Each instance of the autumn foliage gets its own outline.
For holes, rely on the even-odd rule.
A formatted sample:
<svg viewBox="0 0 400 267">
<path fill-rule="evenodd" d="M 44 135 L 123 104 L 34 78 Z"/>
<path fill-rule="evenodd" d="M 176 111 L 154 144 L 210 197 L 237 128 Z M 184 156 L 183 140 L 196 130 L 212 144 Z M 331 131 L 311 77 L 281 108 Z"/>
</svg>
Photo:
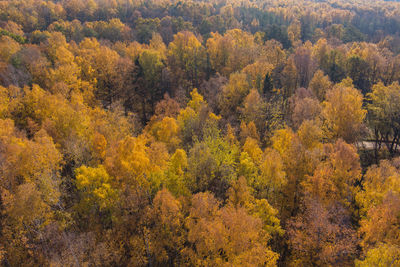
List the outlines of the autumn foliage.
<svg viewBox="0 0 400 267">
<path fill-rule="evenodd" d="M 200 0 L 196 1 L 136 0 L 8 0 L 0 2 L 0 266 L 400 266 L 400 3 L 388 1 L 294 1 Z"/>
</svg>

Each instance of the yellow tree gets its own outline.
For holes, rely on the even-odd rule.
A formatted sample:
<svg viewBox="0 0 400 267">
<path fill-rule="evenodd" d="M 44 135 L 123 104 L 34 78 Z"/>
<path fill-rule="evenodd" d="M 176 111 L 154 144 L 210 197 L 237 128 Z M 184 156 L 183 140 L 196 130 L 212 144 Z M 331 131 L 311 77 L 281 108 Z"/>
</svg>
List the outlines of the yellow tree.
<svg viewBox="0 0 400 267">
<path fill-rule="evenodd" d="M 91 84 L 96 85 L 96 94 L 104 103 L 107 106 L 111 105 L 120 92 L 118 92 L 117 80 L 118 78 L 117 67 L 120 57 L 117 52 L 105 46 L 101 46 L 99 42 L 95 39 L 85 38 L 79 45 L 79 49 L 77 49 L 77 56 L 75 60 L 80 68 L 82 79 L 89 82 Z"/>
<path fill-rule="evenodd" d="M 257 61 L 254 63 L 246 66 L 242 71 L 243 73 L 247 74 L 248 78 L 250 79 L 252 88 L 257 89 L 258 93 L 264 92 L 262 93 L 266 93 L 265 91 L 263 92 L 263 88 L 265 88 L 264 82 L 265 80 L 266 75 L 270 75 L 270 74 L 274 67 L 271 63 L 263 61 Z"/>
<path fill-rule="evenodd" d="M 90 147 L 92 143 L 92 128 L 90 119 L 94 112 L 90 113 L 91 110 L 83 103 L 82 95 L 73 93 L 70 102 L 59 94 L 55 95 L 48 92 L 34 84 L 31 89 L 27 87 L 23 88 L 23 94 L 11 101 L 9 109 L 16 126 L 26 131 L 29 137 L 33 136 L 36 132 L 43 128 L 62 149 L 65 155 L 65 160 L 75 160 L 77 163 L 85 161 L 90 157 Z"/>
<path fill-rule="evenodd" d="M 196 88 L 190 93 L 191 99 L 188 103 L 185 109 L 180 110 L 177 120 L 180 131 L 180 135 L 183 145 L 191 145 L 196 140 L 201 140 L 208 129 L 216 129 L 217 123 L 221 117 L 216 115 L 210 111 L 207 103 L 204 99 L 202 95 L 199 94 Z"/>
<path fill-rule="evenodd" d="M 346 143 L 342 140 L 338 140 L 335 144 L 327 144 L 324 148 L 326 159 L 320 162 L 316 168 L 313 175 L 308 177 L 302 184 L 305 188 L 306 193 L 310 194 L 311 197 L 317 199 L 323 203 L 328 205 L 333 203 L 340 202 L 346 207 L 349 207 L 354 201 L 357 190 L 356 183 L 361 179 L 361 168 L 358 154 L 356 148 L 352 145 Z"/>
<path fill-rule="evenodd" d="M 269 236 L 263 228 L 263 224 L 261 219 L 248 213 L 245 208 L 239 206 L 227 205 L 223 208 L 219 208 L 219 202 L 209 193 L 199 193 L 193 196 L 189 216 L 186 223 L 189 230 L 188 235 L 188 240 L 191 246 L 182 251 L 187 258 L 188 264 L 201 265 L 209 265 L 230 266 L 234 265 L 247 266 L 261 265 L 272 266 L 276 266 L 276 261 L 279 255 L 271 251 L 267 244 Z"/>
<path fill-rule="evenodd" d="M 327 75 L 324 75 L 323 71 L 319 70 L 317 70 L 311 80 L 309 84 L 309 87 L 313 93 L 320 101 L 324 100 L 327 91 L 328 91 L 333 87 L 332 83 Z"/>
<path fill-rule="evenodd" d="M 170 264 L 179 264 L 181 259 L 181 251 L 184 247 L 184 243 L 186 238 L 184 232 L 184 217 L 182 211 L 182 206 L 180 202 L 174 198 L 172 194 L 167 189 L 163 189 L 158 192 L 154 198 L 152 206 L 148 213 L 150 223 L 149 236 L 150 236 L 149 249 L 152 258 L 149 259 L 149 262 L 153 262 L 152 260 L 153 256 L 155 260 L 159 265 Z"/>
<path fill-rule="evenodd" d="M 323 103 L 322 115 L 324 119 L 324 128 L 326 133 L 329 138 L 334 139 L 343 138 L 346 142 L 353 143 L 360 137 L 364 119 L 366 115 L 366 110 L 362 108 L 363 100 L 362 94 L 352 86 L 350 79 L 344 80 L 326 93 L 326 99 Z"/>
<path fill-rule="evenodd" d="M 9 96 L 8 89 L 2 86 L 0 86 L 0 117 L 1 119 L 7 117 L 5 116 L 8 111 L 8 107 L 10 102 Z"/>
<path fill-rule="evenodd" d="M 187 181 L 185 181 L 185 173 L 188 166 L 187 156 L 186 152 L 182 149 L 177 149 L 173 155 L 172 155 L 168 164 L 168 168 L 165 172 L 164 177 L 163 184 L 171 193 L 177 197 L 183 195 L 188 195 L 190 191 L 188 190 L 187 185 Z"/>
<path fill-rule="evenodd" d="M 179 82 L 187 81 L 191 87 L 198 87 L 201 79 L 203 75 L 204 62 L 205 56 L 205 52 L 204 48 L 194 34 L 190 32 L 184 31 L 185 32 L 180 32 L 174 35 L 174 40 L 169 44 L 168 49 L 168 56 L 169 66 L 173 74 L 177 77 Z"/>
<path fill-rule="evenodd" d="M 400 265 L 400 246 L 382 243 L 379 246 L 368 251 L 365 257 L 361 260 L 355 260 L 355 266 L 358 267 L 381 266 L 395 266 Z"/>
<path fill-rule="evenodd" d="M 243 151 L 243 152 L 247 153 L 250 157 L 255 163 L 259 163 L 261 160 L 261 156 L 263 152 L 259 146 L 258 141 L 250 137 L 247 137 L 242 149 Z"/>
<path fill-rule="evenodd" d="M 223 75 L 228 76 L 235 71 L 239 71 L 249 64 L 253 62 L 257 54 L 256 52 L 258 47 L 254 40 L 254 38 L 251 34 L 238 29 L 233 29 L 228 31 L 222 36 L 218 33 L 211 33 L 211 37 L 207 41 L 207 51 L 209 55 L 212 68 Z"/>
<path fill-rule="evenodd" d="M 260 137 L 255 124 L 253 121 L 250 121 L 250 122 L 246 124 L 246 122 L 242 121 L 241 120 L 240 129 L 240 140 L 244 145 L 244 142 L 248 139 L 246 138 L 251 138 L 257 141 L 258 142 L 260 142 Z"/>
<path fill-rule="evenodd" d="M 31 183 L 36 186 L 40 193 L 40 197 L 49 205 L 53 205 L 57 203 L 60 195 L 59 186 L 60 182 L 59 175 L 60 166 L 62 158 L 53 141 L 43 129 L 37 132 L 32 140 L 19 137 L 12 121 L 8 119 L 6 120 L 0 120 L 0 125 L 2 129 L 0 132 L 1 135 L 0 140 L 3 150 L 0 152 L 3 159 L 3 163 L 0 168 L 2 174 L 1 187 L 13 192 L 19 184 L 26 183 Z"/>
<path fill-rule="evenodd" d="M 308 151 L 301 141 L 298 135 L 289 128 L 277 130 L 272 138 L 272 148 L 278 152 L 283 162 L 283 170 L 286 174 L 286 179 L 287 183 L 282 187 L 282 193 L 281 195 L 282 199 L 279 203 L 279 208 L 282 219 L 286 219 L 297 212 L 302 199 L 301 183 L 305 180 L 308 175 L 312 175 L 319 161 L 319 153 L 318 149 L 314 152 Z"/>
<path fill-rule="evenodd" d="M 266 104 L 259 94 L 257 90 L 253 89 L 252 89 L 248 95 L 246 97 L 243 102 L 243 107 L 238 109 L 241 113 L 243 120 L 248 123 L 250 122 L 254 122 L 259 132 L 263 133 L 265 129 L 266 108 Z"/>
<path fill-rule="evenodd" d="M 46 260 L 44 257 L 42 247 L 37 245 L 40 240 L 45 228 L 54 218 L 54 214 L 51 210 L 50 206 L 44 202 L 40 196 L 41 194 L 38 190 L 36 185 L 32 183 L 24 183 L 15 188 L 15 193 L 13 194 L 8 191 L 2 190 L 2 204 L 3 208 L 2 215 L 0 241 L 4 246 L 6 256 L 8 263 L 17 266 L 31 266 L 37 264 L 46 264 Z"/>
<path fill-rule="evenodd" d="M 160 121 L 156 121 L 152 126 L 151 124 L 151 129 L 149 130 L 156 140 L 165 143 L 169 150 L 170 151 L 174 151 L 179 145 L 181 141 L 180 142 L 179 135 L 179 131 L 180 131 L 177 120 L 173 118 L 169 117 L 165 117 Z"/>
<path fill-rule="evenodd" d="M 79 167 L 76 171 L 76 186 L 78 190 L 82 192 L 81 206 L 84 208 L 95 205 L 98 209 L 102 210 L 106 210 L 111 208 L 114 202 L 117 195 L 117 191 L 112 187 L 115 187 L 115 179 L 109 175 L 103 165 L 100 165 L 94 168 L 83 166 Z"/>
<path fill-rule="evenodd" d="M 53 32 L 48 39 L 49 44 L 47 50 L 50 59 L 54 68 L 49 69 L 46 81 L 47 86 L 51 88 L 52 92 L 56 94 L 60 94 L 69 99 L 73 91 L 81 92 L 84 96 L 86 101 L 90 103 L 94 101 L 94 84 L 84 80 L 82 78 L 81 68 L 77 62 L 77 59 L 73 53 L 70 45 L 66 41 L 65 36 L 58 32 Z"/>
<path fill-rule="evenodd" d="M 136 137 L 127 136 L 112 148 L 105 163 L 106 168 L 109 174 L 116 178 L 117 181 L 123 189 L 136 190 L 138 187 L 149 195 L 151 189 L 156 189 L 160 186 L 161 180 L 161 174 L 167 169 L 168 159 L 169 157 L 168 152 L 164 144 L 159 142 L 153 142 L 143 135 Z"/>
<path fill-rule="evenodd" d="M 242 104 L 245 98 L 248 94 L 251 88 L 249 83 L 248 83 L 246 75 L 243 73 L 234 73 L 230 75 L 228 84 L 223 87 L 222 94 L 220 98 L 219 106 L 221 110 L 221 113 L 228 121 L 234 119 L 237 115 L 237 110 Z"/>
<path fill-rule="evenodd" d="M 17 131 L 14 127 L 13 121 L 9 119 L 0 119 L 0 155 L 1 159 L 0 170 L 1 177 L 0 182 L 0 189 L 2 204 L 2 213 L 0 241 L 4 246 L 8 262 L 13 265 L 26 266 L 37 264 L 45 264 L 42 247 L 38 244 L 44 232 L 46 226 L 55 221 L 55 209 L 61 217 L 65 214 L 57 209 L 60 198 L 60 180 L 59 173 L 61 161 L 61 155 L 52 140 L 43 129 L 38 131 L 31 140 L 25 138 L 23 134 Z"/>
<path fill-rule="evenodd" d="M 361 244 L 367 257 L 371 260 L 382 252 L 382 245 L 385 244 L 394 249 L 400 245 L 399 232 L 398 223 L 399 225 L 400 203 L 400 176 L 398 170 L 398 159 L 391 161 L 384 160 L 380 162 L 379 166 L 375 165 L 371 166 L 367 171 L 363 180 L 363 189 L 358 193 L 356 198 L 357 202 L 360 207 L 360 212 L 361 218 L 359 231 L 363 239 Z"/>
<path fill-rule="evenodd" d="M 8 36 L 2 36 L 0 39 L 0 57 L 4 62 L 8 62 L 14 54 L 20 50 L 21 49 L 20 44 Z"/>
<path fill-rule="evenodd" d="M 278 202 L 282 194 L 282 191 L 287 182 L 286 174 L 284 170 L 283 160 L 282 159 L 277 151 L 272 149 L 266 149 L 262 156 L 262 160 L 260 163 L 260 175 L 259 179 L 255 183 L 254 187 L 258 190 L 259 194 L 258 195 L 263 197 L 267 199 L 276 207 Z"/>
</svg>

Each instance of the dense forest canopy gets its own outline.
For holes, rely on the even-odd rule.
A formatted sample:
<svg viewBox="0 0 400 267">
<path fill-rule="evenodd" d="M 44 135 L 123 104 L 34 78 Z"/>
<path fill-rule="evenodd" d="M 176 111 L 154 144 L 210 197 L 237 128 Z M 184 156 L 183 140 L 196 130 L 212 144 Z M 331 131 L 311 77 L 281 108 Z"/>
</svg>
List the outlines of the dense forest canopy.
<svg viewBox="0 0 400 267">
<path fill-rule="evenodd" d="M 178 0 L 0 0 L 0 266 L 400 266 L 400 3 L 392 1 L 352 0 Z"/>
</svg>

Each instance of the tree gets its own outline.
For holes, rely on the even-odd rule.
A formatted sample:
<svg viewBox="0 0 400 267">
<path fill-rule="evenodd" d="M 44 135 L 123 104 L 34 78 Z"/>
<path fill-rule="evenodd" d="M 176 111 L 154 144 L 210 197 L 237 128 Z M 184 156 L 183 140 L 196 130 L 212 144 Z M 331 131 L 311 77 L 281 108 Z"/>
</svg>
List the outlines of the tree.
<svg viewBox="0 0 400 267">
<path fill-rule="evenodd" d="M 296 66 L 292 57 L 290 58 L 289 58 L 285 66 L 282 71 L 282 76 L 283 76 L 281 81 L 283 89 L 283 96 L 286 101 L 289 97 L 291 97 L 297 87 L 298 83 L 297 82 L 297 75 L 298 75 Z"/>
<path fill-rule="evenodd" d="M 250 138 L 256 141 L 256 143 L 258 143 L 260 142 L 260 138 L 259 134 L 255 125 L 252 121 L 246 124 L 246 123 L 242 121 L 240 127 L 240 140 L 243 145 L 247 139 L 248 138 Z"/>
<path fill-rule="evenodd" d="M 262 151 L 258 144 L 258 141 L 250 137 L 248 137 L 245 142 L 242 149 L 243 149 L 243 152 L 246 152 L 254 162 L 259 163 L 261 159 Z"/>
<path fill-rule="evenodd" d="M 360 207 L 360 233 L 363 238 L 361 244 L 367 257 L 373 257 L 372 253 L 376 253 L 381 250 L 380 246 L 384 243 L 391 247 L 399 245 L 399 230 L 397 226 L 399 222 L 400 203 L 400 199 L 399 195 L 400 191 L 400 176 L 398 171 L 399 165 L 398 158 L 392 161 L 384 160 L 380 162 L 379 166 L 375 165 L 371 166 L 367 171 L 364 177 L 362 185 L 363 189 L 356 196 L 357 203 Z"/>
<path fill-rule="evenodd" d="M 223 87 L 228 81 L 228 79 L 223 76 L 217 74 L 216 76 L 210 77 L 210 79 L 206 81 L 205 82 L 204 80 L 199 89 L 199 92 L 203 95 L 211 109 L 215 111 L 219 111 L 219 96 L 220 96 L 223 89 Z"/>
<path fill-rule="evenodd" d="M 9 61 L 14 54 L 18 52 L 21 48 L 18 42 L 14 41 L 11 37 L 5 36 L 1 36 L 0 41 L 0 45 L 1 57 L 2 61 L 7 62 Z"/>
<path fill-rule="evenodd" d="M 90 167 L 82 166 L 76 169 L 76 186 L 78 190 L 82 192 L 82 197 L 80 207 L 83 208 L 90 206 L 100 210 L 100 211 L 105 210 L 112 208 L 114 202 L 117 196 L 117 192 L 113 187 L 114 180 L 107 172 L 103 165 L 98 165 L 100 166 L 94 168 Z"/>
<path fill-rule="evenodd" d="M 196 140 L 202 140 L 207 133 L 208 129 L 212 131 L 217 129 L 217 124 L 221 117 L 216 115 L 209 110 L 208 104 L 204 100 L 203 96 L 199 94 L 196 88 L 191 92 L 191 100 L 187 103 L 187 107 L 181 110 L 177 118 L 178 124 L 180 128 L 180 136 L 183 143 L 186 146 L 192 145 Z"/>
<path fill-rule="evenodd" d="M 263 87 L 263 90 L 262 91 L 264 96 L 265 96 L 272 93 L 273 89 L 273 85 L 271 77 L 269 73 L 268 72 L 265 76 Z"/>
<path fill-rule="evenodd" d="M 266 149 L 262 156 L 262 160 L 260 163 L 260 177 L 256 180 L 254 184 L 254 188 L 258 191 L 258 196 L 262 196 L 267 199 L 276 207 L 282 194 L 282 191 L 287 182 L 286 174 L 284 170 L 283 162 L 279 154 L 276 150 L 270 149 Z"/>
<path fill-rule="evenodd" d="M 161 121 L 157 121 L 152 125 L 150 130 L 151 134 L 155 137 L 157 141 L 160 141 L 165 143 L 170 151 L 172 151 L 179 146 L 180 142 L 179 135 L 179 130 L 180 130 L 177 122 L 176 119 L 169 117 L 164 117 Z"/>
<path fill-rule="evenodd" d="M 319 123 L 318 123 L 314 121 L 306 120 L 301 124 L 297 132 L 297 134 L 301 143 L 307 150 L 311 150 L 311 151 L 320 149 L 322 146 L 323 132 L 320 127 Z"/>
<path fill-rule="evenodd" d="M 149 149 L 146 145 L 146 140 L 142 135 L 136 138 L 128 136 L 116 145 L 111 154 L 106 160 L 106 164 L 105 164 L 107 172 L 112 177 L 114 177 L 126 186 L 148 188 L 150 183 L 149 178 L 153 165 L 153 162 L 151 162 L 148 153 Z"/>
<path fill-rule="evenodd" d="M 228 191 L 228 205 L 231 205 L 236 208 L 243 207 L 252 217 L 260 218 L 263 224 L 263 228 L 268 236 L 268 238 L 273 238 L 277 236 L 282 236 L 284 232 L 280 225 L 280 221 L 277 216 L 279 212 L 271 206 L 267 200 L 268 199 L 254 197 L 252 187 L 248 186 L 245 177 L 241 176 L 236 181 L 232 182 L 232 184 Z"/>
<path fill-rule="evenodd" d="M 296 20 L 294 20 L 289 26 L 287 29 L 287 31 L 288 37 L 292 44 L 292 46 L 296 46 L 300 40 L 301 34 L 301 25 L 300 21 Z"/>
<path fill-rule="evenodd" d="M 42 200 L 48 205 L 54 205 L 58 202 L 60 195 L 59 187 L 60 183 L 59 175 L 60 165 L 62 158 L 53 141 L 43 129 L 37 132 L 31 141 L 25 138 L 18 137 L 19 133 L 14 127 L 12 120 L 8 119 L 5 120 L 0 120 L 0 124 L 2 127 L 0 143 L 1 149 L 0 153 L 2 160 L 0 167 L 0 172 L 3 178 L 0 183 L 1 187 L 14 193 L 18 186 L 25 183 L 31 183 L 36 186 Z"/>
<path fill-rule="evenodd" d="M 26 266 L 38 264 L 45 264 L 45 259 L 43 256 L 43 248 L 41 244 L 42 235 L 45 225 L 50 223 L 54 215 L 49 206 L 43 200 L 40 193 L 37 189 L 35 183 L 26 183 L 18 186 L 15 190 L 15 194 L 2 190 L 2 203 L 4 210 L 2 211 L 1 232 L 0 240 L 4 246 L 7 260 L 9 264 L 21 266 Z"/>
<path fill-rule="evenodd" d="M 203 71 L 204 67 L 205 52 L 204 48 L 201 43 L 192 32 L 184 31 L 178 33 L 174 36 L 174 40 L 169 44 L 168 49 L 168 55 L 169 67 L 171 68 L 171 72 L 175 75 L 178 80 L 179 84 L 185 81 L 189 83 L 184 85 L 184 87 L 198 87 L 201 79 L 204 73 Z"/>
<path fill-rule="evenodd" d="M 246 97 L 243 102 L 243 108 L 239 108 L 239 112 L 240 111 L 242 115 L 243 121 L 248 123 L 250 122 L 254 122 L 254 123 L 257 127 L 259 132 L 263 133 L 265 129 L 265 113 L 266 105 L 265 103 L 259 94 L 257 90 L 253 89 L 252 89 L 248 95 Z"/>
<path fill-rule="evenodd" d="M 166 116 L 173 118 L 176 118 L 179 113 L 180 109 L 179 103 L 168 95 L 169 94 L 165 94 L 163 99 L 156 104 L 155 109 L 155 113 L 153 117 L 153 119 L 161 119 Z"/>
<path fill-rule="evenodd" d="M 355 87 L 362 91 L 365 94 L 369 91 L 370 87 L 370 80 L 369 82 L 370 73 L 369 66 L 367 62 L 363 59 L 355 55 L 348 58 L 346 63 L 347 75 L 353 80 Z"/>
<path fill-rule="evenodd" d="M 334 144 L 329 144 L 325 145 L 324 150 L 326 154 L 326 159 L 320 162 L 317 166 L 312 176 L 308 176 L 302 184 L 305 189 L 306 194 L 310 194 L 311 197 L 317 199 L 322 203 L 327 205 L 339 202 L 343 204 L 345 207 L 349 207 L 354 201 L 357 191 L 356 183 L 361 179 L 361 168 L 356 148 L 352 145 L 348 144 L 341 140 L 339 140 Z"/>
<path fill-rule="evenodd" d="M 309 87 L 318 100 L 323 101 L 325 97 L 327 91 L 328 91 L 332 88 L 332 84 L 328 76 L 324 75 L 324 74 L 321 70 L 317 70 L 314 74 L 314 75 L 310 82 Z"/>
<path fill-rule="evenodd" d="M 164 93 L 162 86 L 162 72 L 164 65 L 162 59 L 162 55 L 159 51 L 148 49 L 144 49 L 140 54 L 137 61 L 138 68 L 135 74 L 135 85 L 134 94 L 138 98 L 137 101 L 141 103 L 142 122 L 147 124 L 147 116 L 146 116 L 148 109 L 152 115 L 153 114 L 155 107 L 156 102 L 161 99 Z"/>
<path fill-rule="evenodd" d="M 151 90 L 160 81 L 161 77 L 161 70 L 163 67 L 162 59 L 161 55 L 158 51 L 154 50 L 144 50 L 139 56 L 138 61 L 140 65 L 143 69 L 144 78 L 146 82 L 148 85 L 148 90 Z"/>
<path fill-rule="evenodd" d="M 188 162 L 187 155 L 185 151 L 181 149 L 177 149 L 173 155 L 172 155 L 168 164 L 168 168 L 165 172 L 165 177 L 163 182 L 163 186 L 164 186 L 176 197 L 184 195 L 189 195 L 190 192 L 187 186 L 191 186 L 187 182 L 185 178 L 186 172 L 188 166 Z"/>
<path fill-rule="evenodd" d="M 264 95 L 272 93 L 273 88 L 272 87 L 267 90 L 268 91 L 263 91 L 263 87 L 264 89 L 265 87 L 263 83 L 268 75 L 269 78 L 269 72 L 270 74 L 273 69 L 273 65 L 267 62 L 261 61 L 256 61 L 255 63 L 247 65 L 242 71 L 243 73 L 247 74 L 248 79 L 251 83 L 251 88 L 256 89 L 259 93 Z M 270 82 L 270 85 L 267 84 L 267 87 L 272 85 L 271 79 L 266 83 Z"/>
<path fill-rule="evenodd" d="M 400 264 L 400 250 L 399 246 L 381 243 L 379 246 L 368 251 L 364 259 L 355 261 L 355 267 L 381 266 L 395 266 Z"/>
<path fill-rule="evenodd" d="M 234 73 L 230 75 L 229 82 L 223 87 L 219 105 L 221 112 L 222 116 L 228 120 L 231 121 L 235 119 L 237 113 L 237 109 L 241 106 L 245 98 L 248 94 L 251 88 L 248 82 L 245 74 L 241 73 Z"/>
<path fill-rule="evenodd" d="M 93 100 L 94 86 L 86 81 L 82 80 L 82 75 L 79 63 L 78 63 L 72 50 L 70 45 L 66 41 L 65 37 L 59 32 L 54 32 L 49 37 L 47 51 L 51 64 L 53 68 L 50 68 L 45 80 L 45 85 L 51 88 L 52 92 L 61 94 L 68 99 L 70 98 L 73 91 L 81 92 L 85 95 L 88 102 Z M 38 68 L 33 66 L 32 70 Z"/>
<path fill-rule="evenodd" d="M 34 46 L 23 47 L 16 56 L 16 60 L 20 62 L 22 68 L 27 70 L 31 76 L 31 82 L 37 84 L 43 87 L 51 85 L 51 82 L 55 80 L 56 77 L 49 77 L 49 70 L 51 65 L 48 59 L 44 53 L 38 47 Z M 82 86 L 79 86 L 79 84 L 74 83 L 76 78 L 74 76 L 67 79 L 62 79 L 66 76 L 59 75 L 60 80 L 59 82 L 63 84 L 67 84 L 66 88 L 70 89 L 72 86 L 78 86 L 74 89 L 82 89 Z M 72 65 L 67 74 L 74 74 L 75 69 Z M 57 90 L 57 93 L 61 93 L 67 96 L 68 92 Z M 89 85 L 87 91 L 93 90 Z M 53 88 L 49 88 L 54 92 Z M 55 89 L 59 86 L 55 86 L 54 90 Z M 74 65 L 72 62 L 69 64 Z M 83 85 L 87 87 L 87 84 Z"/>
<path fill-rule="evenodd" d="M 187 220 L 188 231 L 188 240 L 192 246 L 184 251 L 188 259 L 190 264 L 213 265 L 257 265 L 276 266 L 276 262 L 278 255 L 270 250 L 266 245 L 268 238 L 263 232 L 261 220 L 248 214 L 245 209 L 240 207 L 236 208 L 229 205 L 219 209 L 217 200 L 210 193 L 198 193 L 192 197 L 192 205 L 189 216 Z"/>
<path fill-rule="evenodd" d="M 8 89 L 2 86 L 0 86 L 0 119 L 1 119 L 5 118 L 6 114 L 8 111 L 10 100 L 8 94 Z"/>
<path fill-rule="evenodd" d="M 150 237 L 149 248 L 152 258 L 148 259 L 149 263 L 164 265 L 165 264 L 169 265 L 178 264 L 181 260 L 181 250 L 183 249 L 186 238 L 183 227 L 184 219 L 180 202 L 174 198 L 170 192 L 167 189 L 163 189 L 158 192 L 154 198 L 152 206 L 148 213 L 150 223 L 149 224 L 149 235 Z M 154 258 L 155 262 L 151 259 Z"/>
<path fill-rule="evenodd" d="M 351 80 L 347 79 L 338 84 L 331 90 L 326 92 L 326 99 L 323 103 L 322 115 L 324 119 L 324 125 L 327 136 L 333 139 L 342 138 L 347 142 L 352 143 L 358 140 L 362 130 L 362 124 L 366 114 L 366 110 L 362 108 L 363 98 L 360 92 L 351 85 Z"/>
<path fill-rule="evenodd" d="M 287 49 L 291 47 L 291 41 L 289 38 L 287 28 L 284 26 L 280 26 L 276 24 L 271 24 L 273 25 L 268 25 L 266 33 L 266 37 L 269 39 L 273 39 L 271 40 L 274 41 L 281 43 L 281 46 L 285 49 Z"/>
<path fill-rule="evenodd" d="M 199 192 L 210 191 L 220 198 L 224 198 L 227 190 L 231 182 L 237 178 L 235 171 L 235 166 L 238 155 L 238 148 L 234 145 L 232 145 L 217 132 L 209 135 L 205 136 L 204 141 L 196 144 L 192 148 L 189 153 L 187 175 L 188 186 L 192 192 Z"/>
<path fill-rule="evenodd" d="M 375 145 L 375 155 L 377 161 L 377 152 L 382 145 L 383 142 L 391 154 L 395 153 L 397 149 L 397 145 L 400 134 L 400 123 L 399 119 L 400 110 L 396 104 L 399 99 L 400 101 L 400 87 L 398 83 L 394 83 L 386 87 L 383 83 L 378 83 L 372 87 L 372 92 L 367 95 L 369 102 L 367 105 L 368 114 L 367 116 L 369 123 L 373 129 Z"/>
<path fill-rule="evenodd" d="M 275 67 L 276 67 L 284 61 L 286 57 L 286 54 L 284 50 L 283 51 L 283 46 L 285 46 L 284 42 L 278 41 L 277 42 L 278 38 L 274 38 L 271 40 L 266 40 L 263 47 L 261 49 L 261 57 L 267 62 L 271 63 Z"/>
<path fill-rule="evenodd" d="M 116 70 L 120 57 L 117 52 L 105 46 L 101 46 L 97 40 L 93 38 L 85 38 L 79 45 L 78 56 L 76 61 L 81 69 L 81 74 L 84 79 L 89 81 L 93 84 L 96 84 L 97 89 L 95 93 L 97 97 L 101 100 L 106 107 L 110 107 L 113 102 L 117 99 L 120 93 L 120 88 L 117 84 L 119 74 Z M 105 65 L 104 62 L 108 62 Z"/>
<path fill-rule="evenodd" d="M 296 49 L 293 59 L 294 59 L 294 63 L 296 67 L 298 78 L 298 83 L 300 87 L 307 87 L 315 72 L 317 67 L 316 64 L 316 60 L 312 57 L 311 48 L 311 43 L 307 42 L 303 47 L 300 47 Z"/>
<path fill-rule="evenodd" d="M 399 229 L 398 229 L 400 209 L 400 198 L 398 192 L 394 192 L 390 192 L 386 193 L 380 203 L 374 206 L 370 207 L 365 218 L 361 222 L 360 232 L 363 236 L 362 244 L 366 252 L 369 248 L 373 248 L 381 242 L 398 246 L 400 242 L 399 237 Z"/>
<path fill-rule="evenodd" d="M 82 95 L 73 93 L 70 101 L 59 95 L 55 95 L 48 92 L 36 85 L 32 85 L 32 89 L 25 87 L 19 97 L 15 99 L 10 107 L 10 114 L 14 121 L 17 128 L 26 131 L 28 137 L 31 138 L 42 128 L 46 131 L 56 144 L 60 146 L 65 156 L 65 160 L 74 161 L 79 164 L 89 160 L 90 154 L 89 152 L 91 141 L 90 131 L 84 129 L 92 129 L 89 117 L 90 117 L 88 108 L 83 103 Z"/>
<path fill-rule="evenodd" d="M 312 175 L 319 161 L 319 150 L 312 152 L 306 150 L 305 146 L 301 143 L 301 139 L 289 128 L 276 130 L 271 140 L 272 144 L 272 148 L 278 152 L 283 162 L 283 170 L 286 174 L 286 179 L 287 183 L 282 187 L 282 193 L 280 196 L 279 207 L 276 207 L 280 212 L 282 220 L 286 220 L 299 212 L 300 204 L 303 198 L 303 192 L 301 184 L 309 175 Z"/>
<path fill-rule="evenodd" d="M 211 37 L 207 41 L 207 51 L 210 58 L 210 62 L 211 66 L 214 70 L 227 77 L 232 73 L 239 71 L 254 61 L 256 57 L 256 53 L 258 49 L 257 44 L 255 43 L 253 35 L 250 34 L 239 29 L 233 29 L 228 31 L 222 36 L 218 33 L 211 33 Z"/>
<path fill-rule="evenodd" d="M 325 206 L 316 199 L 310 199 L 305 202 L 304 211 L 289 222 L 288 228 L 289 244 L 292 251 L 291 263 L 301 265 L 316 265 L 316 266 L 340 264 L 342 266 L 351 266 L 356 253 L 357 240 L 355 231 L 350 222 L 350 217 L 347 211 L 340 206 Z"/>
<path fill-rule="evenodd" d="M 318 100 L 314 97 L 310 91 L 304 88 L 298 88 L 293 96 L 289 100 L 292 111 L 291 118 L 293 125 L 295 129 L 299 127 L 304 121 L 309 120 L 314 120 L 319 119 L 320 114 L 322 109 L 320 104 Z"/>
<path fill-rule="evenodd" d="M 161 25 L 160 24 L 160 20 L 159 18 L 151 19 L 153 18 L 148 18 L 144 19 L 139 17 L 135 24 L 135 31 L 137 38 L 137 40 L 141 43 L 149 43 L 150 39 L 151 39 L 154 32 L 158 32 L 159 29 Z"/>
</svg>

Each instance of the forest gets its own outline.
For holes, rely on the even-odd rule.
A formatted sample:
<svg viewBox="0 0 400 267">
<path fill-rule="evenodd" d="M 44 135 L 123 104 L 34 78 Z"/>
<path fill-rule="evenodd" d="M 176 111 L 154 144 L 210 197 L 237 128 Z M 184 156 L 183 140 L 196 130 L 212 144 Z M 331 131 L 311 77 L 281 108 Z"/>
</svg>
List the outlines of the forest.
<svg viewBox="0 0 400 267">
<path fill-rule="evenodd" d="M 1 0 L 0 5 L 0 266 L 139 266 L 321 266 L 394 267 L 400 265 L 400 2 L 375 0 Z"/>
</svg>

